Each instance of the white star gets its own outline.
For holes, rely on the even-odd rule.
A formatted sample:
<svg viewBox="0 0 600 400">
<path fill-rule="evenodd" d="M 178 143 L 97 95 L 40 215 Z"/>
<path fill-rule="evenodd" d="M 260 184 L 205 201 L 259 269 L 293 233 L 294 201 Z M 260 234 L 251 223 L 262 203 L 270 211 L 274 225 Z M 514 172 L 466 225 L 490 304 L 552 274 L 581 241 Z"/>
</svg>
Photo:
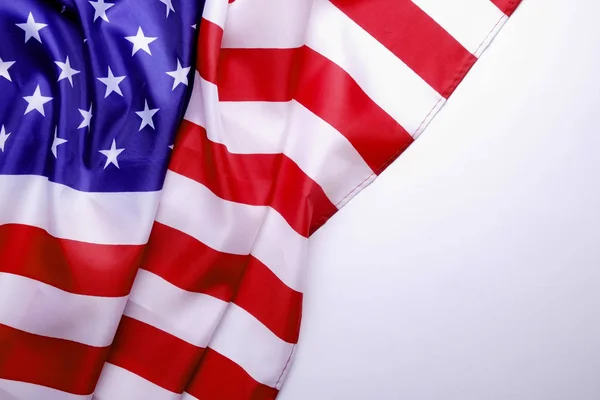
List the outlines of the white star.
<svg viewBox="0 0 600 400">
<path fill-rule="evenodd" d="M 119 86 L 121 81 L 127 77 L 125 76 L 115 77 L 112 72 L 111 68 L 108 66 L 108 76 L 104 78 L 96 78 L 101 82 L 106 85 L 105 98 L 109 96 L 112 92 L 116 92 L 118 94 L 122 97 L 124 97 Z"/>
<path fill-rule="evenodd" d="M 124 38 L 133 43 L 132 56 L 135 55 L 138 50 L 143 50 L 147 53 L 151 55 L 151 50 L 150 52 L 149 44 L 156 40 L 158 37 L 145 37 L 141 27 L 139 27 L 136 36 L 129 36 Z"/>
<path fill-rule="evenodd" d="M 66 60 L 63 64 L 63 62 L 55 61 L 55 62 L 60 69 L 61 67 L 61 73 L 58 79 L 58 81 L 60 81 L 65 78 L 68 79 L 72 87 L 73 87 L 73 85 L 72 76 L 77 74 L 81 72 L 70 67 L 69 57 L 67 56 Z"/>
<path fill-rule="evenodd" d="M 174 144 L 169 146 L 168 146 L 172 151 L 174 148 Z"/>
<path fill-rule="evenodd" d="M 190 67 L 182 68 L 182 67 L 178 58 L 177 61 L 177 68 L 175 71 L 165 72 L 169 75 L 174 78 L 173 86 L 172 89 L 173 90 L 181 83 L 182 83 L 187 86 L 188 84 L 188 76 L 190 69 Z"/>
<path fill-rule="evenodd" d="M 56 126 L 55 130 L 53 142 L 51 149 L 51 151 L 55 158 L 57 158 L 57 147 L 67 142 L 68 140 L 60 138 L 58 138 L 57 133 L 57 128 Z"/>
<path fill-rule="evenodd" d="M 3 124 L 0 130 L 0 149 L 3 153 L 5 149 L 5 144 L 8 138 L 11 134 L 12 133 L 6 133 L 4 125 Z"/>
<path fill-rule="evenodd" d="M 148 125 L 154 129 L 155 129 L 155 127 L 152 119 L 154 115 L 155 114 L 160 110 L 158 109 L 149 109 L 148 104 L 146 99 L 145 102 L 145 106 L 143 111 L 139 111 L 135 113 L 142 118 L 141 124 L 139 130 L 140 131 L 147 125 Z"/>
<path fill-rule="evenodd" d="M 99 17 L 103 19 L 104 21 L 109 22 L 108 18 L 106 14 L 106 11 L 115 5 L 114 3 L 107 3 L 106 4 L 104 0 L 100 0 L 96 1 L 89 1 L 89 2 L 95 10 L 94 19 L 94 23 Z"/>
<path fill-rule="evenodd" d="M 12 80 L 8 71 L 8 69 L 16 62 L 14 61 L 3 61 L 0 57 L 0 77 L 3 77 L 10 81 L 12 81 Z"/>
<path fill-rule="evenodd" d="M 100 150 L 98 151 L 107 157 L 106 164 L 105 162 L 104 170 L 110 164 L 112 164 L 119 168 L 117 157 L 119 156 L 119 154 L 125 150 L 124 148 L 120 149 L 117 149 L 115 140 L 113 139 L 111 147 L 109 150 Z"/>
<path fill-rule="evenodd" d="M 175 12 L 175 11 L 172 4 L 172 0 L 158 0 L 160 1 L 164 4 L 166 5 L 166 17 L 170 16 L 169 15 L 170 10 L 171 11 Z"/>
<path fill-rule="evenodd" d="M 92 116 L 92 105 L 91 103 L 89 110 L 89 111 L 78 109 L 81 114 L 83 118 L 83 120 L 80 124 L 77 129 L 88 127 L 89 129 L 90 125 Z"/>
<path fill-rule="evenodd" d="M 47 24 L 40 23 L 36 23 L 33 17 L 31 12 L 30 12 L 26 23 L 16 24 L 17 26 L 25 31 L 25 43 L 27 43 L 29 39 L 33 37 L 41 43 L 42 42 L 38 31 L 47 26 Z"/>
<path fill-rule="evenodd" d="M 197 24 L 194 24 L 190 26 L 195 30 L 196 28 L 197 30 Z"/>
<path fill-rule="evenodd" d="M 44 117 L 45 115 L 44 108 L 44 104 L 52 100 L 52 97 L 42 96 L 41 94 L 39 84 L 35 90 L 32 96 L 27 96 L 23 97 L 28 103 L 24 116 L 34 109 L 41 113 Z"/>
</svg>

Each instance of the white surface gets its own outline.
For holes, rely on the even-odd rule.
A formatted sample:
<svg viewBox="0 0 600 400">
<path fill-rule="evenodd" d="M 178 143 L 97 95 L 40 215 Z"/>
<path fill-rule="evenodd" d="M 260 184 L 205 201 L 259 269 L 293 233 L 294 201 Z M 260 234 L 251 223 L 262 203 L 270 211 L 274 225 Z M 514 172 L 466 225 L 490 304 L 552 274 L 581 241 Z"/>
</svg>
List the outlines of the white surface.
<svg viewBox="0 0 600 400">
<path fill-rule="evenodd" d="M 459 400 L 600 400 L 600 22 L 600 3 L 595 0 L 525 0 L 429 128 L 377 181 L 354 199 L 309 241 L 309 264 L 302 331 L 294 362 L 278 400 L 428 399 Z"/>
</svg>

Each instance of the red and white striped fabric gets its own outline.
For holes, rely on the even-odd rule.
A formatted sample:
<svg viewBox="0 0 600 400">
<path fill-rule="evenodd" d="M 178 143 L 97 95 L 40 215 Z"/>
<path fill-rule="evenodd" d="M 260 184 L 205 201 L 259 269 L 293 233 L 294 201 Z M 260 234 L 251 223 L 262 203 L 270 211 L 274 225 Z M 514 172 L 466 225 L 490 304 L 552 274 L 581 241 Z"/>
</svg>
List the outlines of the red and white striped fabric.
<svg viewBox="0 0 600 400">
<path fill-rule="evenodd" d="M 16 202 L 0 213 L 0 224 L 20 223 L 24 225 L 0 225 L 0 240 L 29 245 L 1 261 L 0 301 L 16 305 L 27 314 L 0 307 L 0 339 L 14 342 L 9 354 L 0 354 L 0 399 L 196 400 L 274 400 L 288 373 L 298 339 L 302 310 L 303 272 L 309 237 L 394 160 L 424 131 L 521 0 L 207 0 L 199 31 L 198 62 L 193 91 L 178 137 L 162 192 L 128 197 L 138 215 L 120 213 L 118 194 L 104 194 L 90 201 L 115 219 L 98 221 L 99 214 L 73 203 L 62 219 L 48 220 L 39 208 L 39 214 L 20 212 L 27 205 Z M 81 274 L 71 270 L 72 281 L 60 281 L 42 267 L 44 258 L 51 254 L 79 254 L 84 260 L 66 260 L 55 268 L 82 266 Z M 23 186 L 69 202 L 70 191 L 41 181 Z M 125 267 L 142 256 L 138 272 L 114 264 L 109 275 L 100 266 L 116 250 Z M 0 191 L 19 191 L 20 183 L 3 176 Z M 10 274 L 12 265 L 27 265 L 26 277 Z M 62 252 L 70 246 L 82 247 L 75 252 Z"/>
<path fill-rule="evenodd" d="M 283 383 L 298 339 L 302 304 L 302 277 L 309 236 L 383 170 L 423 131 L 513 11 L 519 1 L 461 0 L 311 0 L 238 0 L 230 4 L 225 0 L 208 0 L 200 28 L 198 64 L 193 93 L 175 147 L 146 257 L 137 275 L 119 330 L 95 392 L 98 399 L 176 399 L 185 391 L 184 399 L 214 400 L 274 399 Z"/>
<path fill-rule="evenodd" d="M 90 398 L 114 337 L 145 245 L 148 239 L 158 204 L 160 192 L 118 193 L 86 193 L 49 181 L 46 177 L 30 175 L 0 175 L 0 399 L 53 400 Z"/>
</svg>

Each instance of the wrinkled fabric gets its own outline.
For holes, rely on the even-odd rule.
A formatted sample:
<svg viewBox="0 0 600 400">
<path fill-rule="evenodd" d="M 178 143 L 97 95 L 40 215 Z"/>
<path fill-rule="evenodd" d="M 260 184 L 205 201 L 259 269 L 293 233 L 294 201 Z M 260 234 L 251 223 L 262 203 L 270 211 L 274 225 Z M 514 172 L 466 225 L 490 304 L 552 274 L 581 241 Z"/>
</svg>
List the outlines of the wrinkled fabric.
<svg viewBox="0 0 600 400">
<path fill-rule="evenodd" d="M 311 235 L 370 183 L 422 134 L 517 7 L 519 0 L 472 0 L 465 2 L 422 0 L 292 0 L 207 0 L 200 18 L 191 22 L 194 13 L 174 0 L 149 0 L 134 13 L 114 14 L 123 1 L 106 11 L 111 22 L 91 25 L 109 27 L 117 38 L 97 46 L 107 51 L 117 70 L 133 60 L 131 42 L 118 38 L 136 34 L 119 31 L 118 23 L 160 12 L 160 17 L 174 20 L 197 34 L 197 47 L 174 33 L 168 48 L 151 47 L 152 58 L 133 57 L 134 61 L 170 60 L 168 71 L 175 70 L 172 52 L 181 44 L 187 49 L 180 66 L 191 66 L 188 88 L 177 125 L 174 148 L 163 178 L 156 180 L 156 195 L 150 199 L 116 191 L 125 174 L 149 185 L 168 159 L 140 158 L 142 152 L 118 158 L 120 167 L 110 164 L 111 184 L 126 207 L 120 208 L 119 198 L 92 196 L 85 201 L 98 204 L 78 214 L 87 227 L 96 222 L 98 227 L 82 230 L 89 243 L 110 242 L 112 248 L 91 249 L 73 233 L 76 220 L 61 210 L 69 225 L 48 223 L 33 231 L 23 217 L 18 231 L 0 224 L 0 256 L 10 257 L 10 274 L 17 276 L 0 282 L 21 287 L 29 297 L 11 310 L 19 314 L 0 313 L 0 324 L 11 323 L 0 336 L 14 339 L 11 352 L 0 342 L 0 389 L 18 398 L 59 398 L 130 399 L 275 400 L 290 371 L 300 336 L 305 269 Z M 110 110 L 102 127 L 139 140 L 141 105 Z M 48 191 L 42 182 L 36 192 L 12 182 L 16 190 L 57 203 L 80 205 L 80 193 Z M 165 74 L 166 81 L 139 76 L 152 96 L 179 105 L 169 95 L 173 78 Z M 156 136 L 147 136 L 146 147 L 159 153 L 172 143 L 173 134 L 162 126 L 157 114 Z M 63 5 L 93 19 L 94 11 L 89 2 L 65 1 Z M 89 150 L 87 162 L 103 173 L 107 157 Z M 38 347 L 37 369 L 15 368 L 22 358 L 31 361 L 33 345 Z M 63 291 L 23 283 L 26 276 Z M 31 322 L 38 309 L 48 312 L 48 321 Z M 62 368 L 55 373 L 42 366 L 47 359 Z M 14 255 L 9 246 L 32 254 L 27 258 Z M 16 295 L 7 295 L 0 307 L 3 311 Z M 57 279 L 50 271 L 57 270 L 71 279 Z M 85 289 L 90 291 L 85 299 L 73 297 Z M 104 96 L 104 86 L 95 81 L 99 95 Z M 56 208 L 46 206 L 44 213 L 56 213 Z M 55 241 L 62 233 L 69 241 Z M 101 144 L 108 150 L 111 137 Z M 145 36 L 158 36 L 145 28 Z M 105 332 L 95 327 L 111 325 Z M 146 68 L 159 68 L 153 61 Z"/>
</svg>

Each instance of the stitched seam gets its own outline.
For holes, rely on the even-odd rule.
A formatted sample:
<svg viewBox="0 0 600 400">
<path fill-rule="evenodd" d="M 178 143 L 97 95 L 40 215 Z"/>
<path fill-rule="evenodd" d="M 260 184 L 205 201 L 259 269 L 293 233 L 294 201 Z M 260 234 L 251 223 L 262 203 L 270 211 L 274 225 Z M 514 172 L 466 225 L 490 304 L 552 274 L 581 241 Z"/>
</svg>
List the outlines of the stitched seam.
<svg viewBox="0 0 600 400">
<path fill-rule="evenodd" d="M 284 373 L 287 369 L 291 360 L 294 350 L 297 344 L 293 344 L 290 354 L 284 367 L 275 385 L 275 389 L 278 386 Z"/>
<path fill-rule="evenodd" d="M 477 54 L 483 45 L 487 42 L 488 38 L 492 35 L 500 23 L 508 18 L 504 13 L 503 15 L 496 23 L 493 27 L 488 33 L 485 37 L 483 41 L 480 43 L 475 52 L 475 54 Z"/>
<path fill-rule="evenodd" d="M 379 167 L 370 174 L 362 181 L 357 185 L 345 196 L 340 201 L 335 204 L 337 207 L 361 188 L 363 184 L 375 175 L 378 175 L 386 168 L 404 151 L 414 142 L 414 139 L 403 146 Z M 471 64 L 467 61 L 465 61 L 456 76 L 443 92 L 445 95 L 451 87 L 457 87 L 464 78 L 471 68 L 476 62 Z M 433 120 L 428 121 L 428 119 L 442 101 L 446 100 L 444 96 L 442 96 L 431 109 L 422 121 L 416 131 L 418 133 L 426 122 L 428 126 Z M 501 22 L 507 17 L 504 13 L 501 18 L 496 22 L 480 44 L 475 52 L 476 54 L 481 47 L 485 44 L 490 36 L 496 29 Z M 335 214 L 340 208 L 336 210 L 322 219 L 326 220 Z M 436 111 L 438 112 L 444 107 L 442 106 Z M 516 3 L 521 0 L 515 0 Z"/>
<path fill-rule="evenodd" d="M 355 192 L 361 188 L 363 184 L 374 176 L 379 174 L 384 169 L 407 148 L 414 142 L 414 139 L 405 144 L 395 153 L 379 167 L 375 171 L 370 174 L 362 181 L 358 184 L 345 196 L 339 201 L 335 204 L 336 208 Z M 330 215 L 331 217 L 335 212 L 339 210 L 340 209 L 336 210 Z M 440 102 L 438 101 L 436 105 Z M 432 109 L 430 113 L 434 110 Z"/>
</svg>

